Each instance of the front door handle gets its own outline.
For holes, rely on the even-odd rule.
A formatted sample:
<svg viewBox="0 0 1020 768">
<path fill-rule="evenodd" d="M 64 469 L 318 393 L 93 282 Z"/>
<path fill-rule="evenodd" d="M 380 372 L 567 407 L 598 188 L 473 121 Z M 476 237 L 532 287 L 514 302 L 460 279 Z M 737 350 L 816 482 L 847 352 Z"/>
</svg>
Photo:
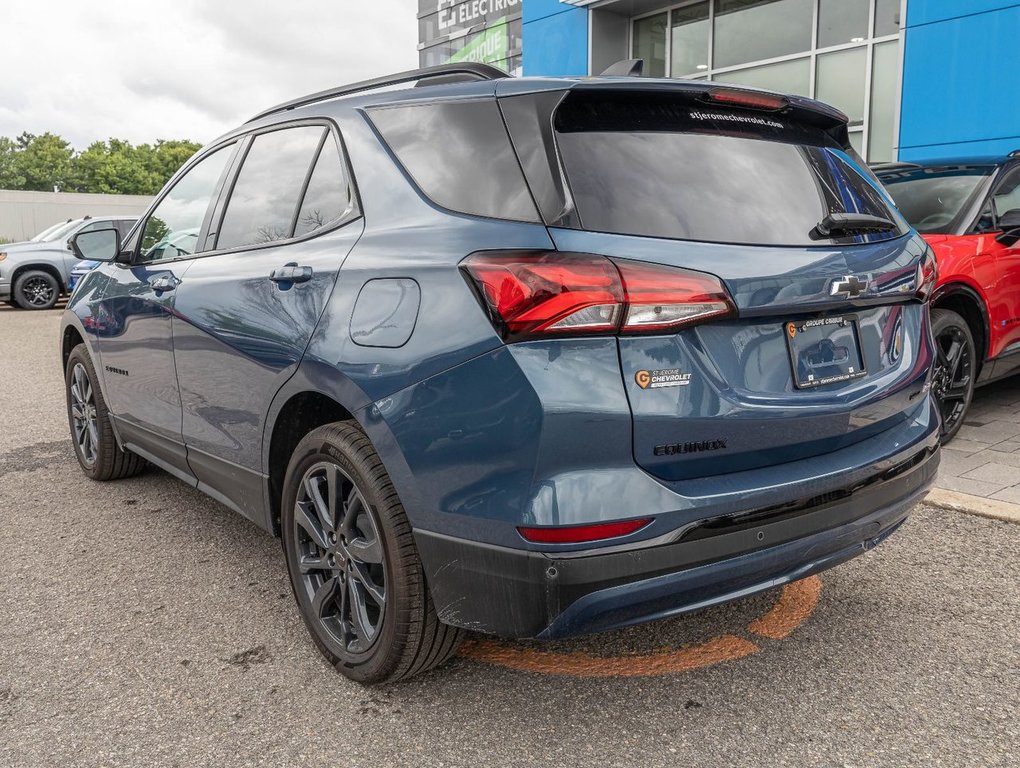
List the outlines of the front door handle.
<svg viewBox="0 0 1020 768">
<path fill-rule="evenodd" d="M 270 275 L 270 280 L 277 283 L 301 283 L 310 281 L 313 276 L 313 269 L 309 266 L 300 266 L 295 263 L 289 263 L 281 267 L 273 270 Z"/>
<path fill-rule="evenodd" d="M 148 281 L 151 289 L 157 292 L 163 292 L 175 290 L 180 281 L 174 275 L 166 273 L 155 276 Z"/>
</svg>

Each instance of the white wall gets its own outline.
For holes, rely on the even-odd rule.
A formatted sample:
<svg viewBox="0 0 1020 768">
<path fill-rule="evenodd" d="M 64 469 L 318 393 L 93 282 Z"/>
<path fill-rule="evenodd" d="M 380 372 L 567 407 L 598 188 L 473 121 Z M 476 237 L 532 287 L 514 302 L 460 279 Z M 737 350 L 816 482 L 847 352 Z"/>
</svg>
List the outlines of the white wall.
<svg viewBox="0 0 1020 768">
<path fill-rule="evenodd" d="M 139 215 L 145 211 L 152 199 L 148 196 L 118 195 L 75 193 L 54 193 L 0 190 L 0 240 L 22 241 L 29 238 L 57 222 L 85 216 L 130 215 Z"/>
</svg>

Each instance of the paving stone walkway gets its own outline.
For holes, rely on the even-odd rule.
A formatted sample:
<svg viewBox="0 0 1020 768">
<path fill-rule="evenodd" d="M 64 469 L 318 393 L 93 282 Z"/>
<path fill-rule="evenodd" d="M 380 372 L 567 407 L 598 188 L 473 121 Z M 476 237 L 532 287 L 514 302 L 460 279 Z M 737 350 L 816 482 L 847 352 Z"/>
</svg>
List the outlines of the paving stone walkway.
<svg viewBox="0 0 1020 768">
<path fill-rule="evenodd" d="M 937 485 L 943 489 L 999 501 L 1020 504 L 1020 377 L 1013 377 L 977 390 L 971 409 L 963 426 L 955 439 L 945 446 Z"/>
</svg>

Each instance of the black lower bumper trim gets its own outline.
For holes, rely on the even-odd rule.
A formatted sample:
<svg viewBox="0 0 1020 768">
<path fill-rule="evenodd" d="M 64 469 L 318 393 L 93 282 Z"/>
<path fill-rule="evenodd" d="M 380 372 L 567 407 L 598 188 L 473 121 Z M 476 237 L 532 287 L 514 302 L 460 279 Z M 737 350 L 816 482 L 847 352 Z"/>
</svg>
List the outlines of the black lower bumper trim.
<svg viewBox="0 0 1020 768">
<path fill-rule="evenodd" d="M 425 531 L 415 533 L 434 604 L 441 621 L 477 631 L 508 637 L 551 637 L 594 632 L 669 615 L 770 587 L 794 577 L 800 578 L 859 554 L 900 524 L 914 504 L 932 486 L 938 466 L 938 453 L 925 450 L 894 474 L 877 477 L 847 496 L 757 521 L 743 520 L 733 527 L 663 545 L 619 551 L 563 556 L 492 546 Z"/>
</svg>

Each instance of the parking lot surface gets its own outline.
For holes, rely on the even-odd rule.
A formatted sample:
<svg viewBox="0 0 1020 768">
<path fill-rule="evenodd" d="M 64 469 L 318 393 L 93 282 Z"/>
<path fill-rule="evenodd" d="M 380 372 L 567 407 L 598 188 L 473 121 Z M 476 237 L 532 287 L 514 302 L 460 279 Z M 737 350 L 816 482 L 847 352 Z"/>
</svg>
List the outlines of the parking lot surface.
<svg viewBox="0 0 1020 768">
<path fill-rule="evenodd" d="M 655 624 L 551 645 L 480 642 L 434 673 L 388 688 L 367 689 L 342 679 L 315 652 L 293 603 L 279 543 L 215 502 L 156 469 L 116 484 L 92 484 L 81 475 L 69 444 L 56 344 L 60 312 L 19 312 L 0 310 L 0 766 L 190 766 L 203 765 L 462 766 L 587 765 L 614 766 L 1016 766 L 1020 757 L 1020 526 L 923 507 L 879 549 L 807 582 L 738 603 Z"/>
</svg>

